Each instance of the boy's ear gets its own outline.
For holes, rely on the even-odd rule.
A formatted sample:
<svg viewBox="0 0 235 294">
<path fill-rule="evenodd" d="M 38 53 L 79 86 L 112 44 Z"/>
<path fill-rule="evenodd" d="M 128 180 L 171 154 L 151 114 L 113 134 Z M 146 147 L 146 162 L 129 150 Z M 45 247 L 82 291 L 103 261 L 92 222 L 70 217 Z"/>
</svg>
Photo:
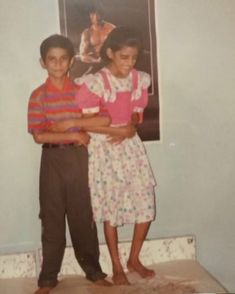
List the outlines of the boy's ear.
<svg viewBox="0 0 235 294">
<path fill-rule="evenodd" d="M 113 52 L 111 48 L 107 48 L 106 53 L 109 59 L 112 59 L 113 57 Z"/>
<path fill-rule="evenodd" d="M 39 61 L 41 65 L 41 66 L 44 70 L 46 67 L 44 62 L 42 58 L 40 58 Z"/>
</svg>

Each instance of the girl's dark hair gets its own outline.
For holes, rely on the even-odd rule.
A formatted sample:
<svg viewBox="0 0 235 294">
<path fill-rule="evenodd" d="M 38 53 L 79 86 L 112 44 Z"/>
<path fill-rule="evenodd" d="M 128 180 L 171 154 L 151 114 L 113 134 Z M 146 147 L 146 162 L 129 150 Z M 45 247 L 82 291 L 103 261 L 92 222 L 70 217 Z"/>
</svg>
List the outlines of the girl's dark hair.
<svg viewBox="0 0 235 294">
<path fill-rule="evenodd" d="M 126 27 L 116 27 L 111 31 L 106 39 L 103 44 L 100 51 L 100 56 L 102 60 L 105 64 L 109 63 L 111 61 L 109 57 L 107 55 L 107 49 L 109 48 L 114 52 L 118 51 L 124 47 L 137 47 L 139 54 L 141 50 L 142 49 L 140 36 L 139 35 L 136 31 L 130 28 Z"/>
<path fill-rule="evenodd" d="M 50 36 L 43 41 L 40 46 L 40 54 L 43 61 L 45 62 L 46 56 L 50 48 L 61 48 L 66 50 L 70 58 L 72 59 L 72 58 L 75 54 L 73 45 L 71 41 L 66 37 L 62 35 L 56 34 Z"/>
</svg>

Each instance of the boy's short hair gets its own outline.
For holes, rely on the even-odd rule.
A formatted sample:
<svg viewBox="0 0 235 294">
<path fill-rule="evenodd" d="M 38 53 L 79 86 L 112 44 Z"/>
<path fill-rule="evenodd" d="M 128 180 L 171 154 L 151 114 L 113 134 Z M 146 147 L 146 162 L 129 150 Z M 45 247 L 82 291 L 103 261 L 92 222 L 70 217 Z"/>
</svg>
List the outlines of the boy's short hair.
<svg viewBox="0 0 235 294">
<path fill-rule="evenodd" d="M 44 40 L 43 41 L 40 46 L 40 54 L 43 61 L 45 62 L 46 56 L 50 48 L 61 48 L 66 50 L 70 58 L 72 59 L 75 54 L 74 47 L 71 41 L 66 37 L 62 35 L 56 34 L 50 36 Z"/>
</svg>

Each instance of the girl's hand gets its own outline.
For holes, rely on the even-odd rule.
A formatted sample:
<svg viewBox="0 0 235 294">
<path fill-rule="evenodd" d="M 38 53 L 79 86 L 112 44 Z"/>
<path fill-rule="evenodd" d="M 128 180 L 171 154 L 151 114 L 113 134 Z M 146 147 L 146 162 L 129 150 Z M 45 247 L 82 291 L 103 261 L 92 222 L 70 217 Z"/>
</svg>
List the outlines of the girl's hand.
<svg viewBox="0 0 235 294">
<path fill-rule="evenodd" d="M 75 143 L 78 145 L 85 145 L 83 146 L 87 147 L 90 141 L 90 136 L 85 132 L 79 131 L 81 132 L 74 133 L 75 137 Z"/>
<path fill-rule="evenodd" d="M 139 113 L 134 112 L 131 117 L 131 121 L 133 125 L 137 125 L 140 121 L 140 118 Z"/>
<path fill-rule="evenodd" d="M 73 119 L 68 119 L 70 120 L 64 120 L 56 122 L 55 122 L 49 127 L 49 131 L 56 132 L 64 132 L 73 127 L 74 126 L 74 122 Z"/>
<path fill-rule="evenodd" d="M 134 112 L 131 117 L 131 120 L 132 124 L 137 125 L 143 123 L 144 113 L 142 112 Z"/>
</svg>

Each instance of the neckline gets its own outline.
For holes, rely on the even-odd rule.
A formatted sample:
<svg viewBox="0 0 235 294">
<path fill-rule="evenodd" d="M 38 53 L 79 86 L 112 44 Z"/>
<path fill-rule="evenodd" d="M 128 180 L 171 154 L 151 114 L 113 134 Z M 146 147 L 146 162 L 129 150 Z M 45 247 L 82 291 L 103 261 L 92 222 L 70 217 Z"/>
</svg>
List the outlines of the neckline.
<svg viewBox="0 0 235 294">
<path fill-rule="evenodd" d="M 118 81 L 122 81 L 127 79 L 131 77 L 132 71 L 132 69 L 127 76 L 123 78 L 120 78 L 112 74 L 112 73 L 109 68 L 105 67 L 104 68 L 105 70 L 108 75 L 110 75 L 110 76 Z"/>
</svg>

